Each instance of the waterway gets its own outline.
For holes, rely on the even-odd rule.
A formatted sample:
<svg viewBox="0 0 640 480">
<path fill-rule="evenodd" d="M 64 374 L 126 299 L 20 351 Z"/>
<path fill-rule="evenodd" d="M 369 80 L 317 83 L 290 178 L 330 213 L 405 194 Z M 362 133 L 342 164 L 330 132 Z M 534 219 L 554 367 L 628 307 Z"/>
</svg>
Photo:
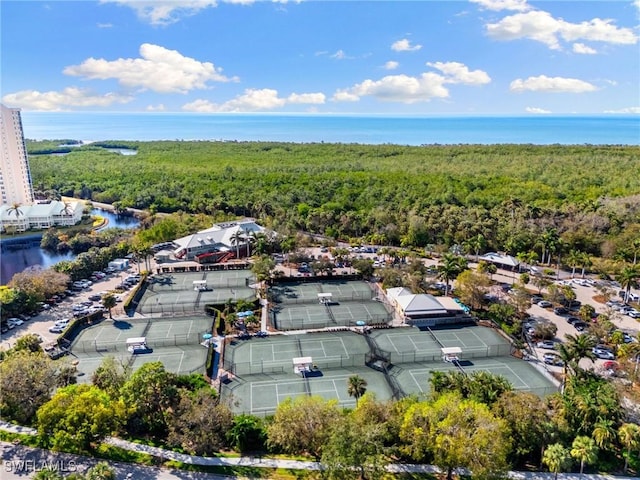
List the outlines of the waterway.
<svg viewBox="0 0 640 480">
<path fill-rule="evenodd" d="M 59 254 L 46 251 L 42 249 L 37 245 L 30 246 L 32 247 L 16 250 L 4 249 L 1 254 L 0 263 L 0 285 L 6 285 L 11 279 L 15 273 L 21 272 L 29 267 L 39 265 L 46 268 L 64 260 L 71 260 L 76 257 L 73 253 Z M 129 229 L 138 227 L 139 223 L 138 219 L 132 216 L 120 216 L 104 210 L 98 209 L 93 209 L 91 215 L 99 215 L 106 218 L 109 222 L 105 228 L 118 228 Z"/>
</svg>

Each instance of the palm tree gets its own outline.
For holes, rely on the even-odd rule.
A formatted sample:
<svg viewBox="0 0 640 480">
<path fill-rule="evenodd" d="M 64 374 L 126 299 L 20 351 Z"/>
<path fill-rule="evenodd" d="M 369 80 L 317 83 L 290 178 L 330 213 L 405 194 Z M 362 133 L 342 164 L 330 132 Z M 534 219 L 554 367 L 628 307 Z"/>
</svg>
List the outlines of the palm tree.
<svg viewBox="0 0 640 480">
<path fill-rule="evenodd" d="M 555 480 L 557 480 L 558 473 L 568 467 L 570 458 L 569 455 L 569 451 L 559 443 L 556 443 L 549 446 L 545 451 L 542 460 L 544 464 L 548 467 L 550 471 L 555 473 Z"/>
<path fill-rule="evenodd" d="M 19 203 L 13 203 L 11 207 L 9 207 L 6 211 L 8 217 L 13 212 L 16 218 L 16 219 L 20 217 L 24 213 L 20 210 L 21 204 Z"/>
<path fill-rule="evenodd" d="M 630 292 L 632 287 L 637 287 L 640 276 L 640 269 L 635 265 L 630 266 L 625 266 L 616 278 L 625 292 L 625 303 L 628 302 Z"/>
<path fill-rule="evenodd" d="M 230 239 L 233 245 L 234 244 L 236 248 L 236 258 L 240 259 L 239 254 L 239 248 L 240 244 L 244 239 L 243 231 L 239 228 L 235 233 L 231 235 Z"/>
<path fill-rule="evenodd" d="M 347 391 L 348 395 L 356 399 L 356 406 L 358 403 L 359 398 L 366 392 L 367 383 L 366 380 L 361 377 L 357 375 L 353 375 L 348 378 L 347 385 Z"/>
<path fill-rule="evenodd" d="M 109 311 L 109 318 L 112 319 L 112 308 L 116 306 L 117 302 L 115 296 L 112 294 L 108 293 L 102 297 L 102 303 L 105 308 Z"/>
<path fill-rule="evenodd" d="M 635 424 L 625 423 L 618 428 L 618 436 L 621 443 L 626 449 L 625 463 L 623 472 L 626 474 L 628 467 L 628 461 L 631 455 L 632 451 L 636 451 L 636 453 L 640 453 L 640 426 Z"/>
<path fill-rule="evenodd" d="M 580 265 L 583 258 L 583 253 L 579 251 L 575 250 L 571 250 L 568 255 L 566 261 L 568 265 L 572 268 L 571 278 L 575 277 L 576 268 Z"/>
<path fill-rule="evenodd" d="M 461 258 L 450 253 L 445 253 L 442 258 L 442 263 L 437 266 L 438 275 L 437 278 L 446 282 L 445 296 L 449 294 L 449 288 L 450 282 L 456 278 L 464 269 L 462 265 Z"/>
<path fill-rule="evenodd" d="M 473 249 L 475 256 L 475 261 L 478 262 L 479 254 L 480 250 L 484 249 L 486 245 L 486 238 L 481 234 L 479 234 L 468 240 L 469 247 Z"/>
<path fill-rule="evenodd" d="M 559 236 L 555 228 L 547 228 L 540 238 L 540 241 L 543 247 L 542 254 L 542 258 L 541 263 L 545 263 L 545 258 L 548 255 L 547 265 L 550 265 L 551 261 L 551 256 L 552 252 L 556 250 L 557 244 L 559 240 Z"/>
<path fill-rule="evenodd" d="M 581 273 L 581 277 L 585 279 L 585 272 L 587 268 L 592 267 L 593 263 L 589 254 L 585 252 L 583 252 L 581 256 L 580 265 L 582 270 Z"/>
<path fill-rule="evenodd" d="M 617 433 L 614 422 L 612 419 L 600 418 L 594 425 L 592 435 L 597 446 L 602 449 L 605 450 L 609 449 L 616 439 Z"/>
<path fill-rule="evenodd" d="M 584 469 L 584 465 L 594 463 L 597 459 L 597 453 L 598 449 L 593 439 L 586 436 L 577 436 L 574 440 L 571 447 L 570 454 L 576 460 L 580 461 L 580 474 L 582 474 Z"/>
<path fill-rule="evenodd" d="M 592 350 L 597 344 L 597 340 L 593 335 L 587 334 L 574 335 L 566 334 L 565 337 L 566 341 L 565 343 L 566 347 L 572 353 L 574 358 L 578 362 L 583 358 L 588 358 L 593 362 L 596 358 Z"/>
</svg>

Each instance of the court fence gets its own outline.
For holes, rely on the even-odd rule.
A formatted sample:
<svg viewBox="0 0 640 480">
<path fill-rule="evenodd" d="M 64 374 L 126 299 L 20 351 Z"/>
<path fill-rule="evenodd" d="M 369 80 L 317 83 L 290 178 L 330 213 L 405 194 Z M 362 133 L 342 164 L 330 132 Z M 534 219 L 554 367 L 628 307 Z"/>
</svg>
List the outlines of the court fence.
<svg viewBox="0 0 640 480">
<path fill-rule="evenodd" d="M 320 302 L 317 295 L 310 294 L 307 296 L 294 296 L 294 294 L 280 293 L 272 293 L 271 297 L 274 302 L 282 304 L 311 304 Z M 374 300 L 371 291 L 363 292 L 356 291 L 348 293 L 339 293 L 331 292 L 332 294 L 331 300 L 335 302 L 369 302 Z"/>
<path fill-rule="evenodd" d="M 124 340 L 117 343 L 113 341 L 105 342 L 94 340 L 92 341 L 78 341 L 73 344 L 71 350 L 75 352 L 89 353 L 94 352 L 102 353 L 121 352 L 128 353 L 128 348 Z M 153 348 L 188 345 L 196 345 L 202 342 L 203 335 L 208 332 L 204 331 L 203 332 L 186 334 L 178 334 L 168 338 L 147 338 L 146 343 L 148 347 Z"/>
<path fill-rule="evenodd" d="M 240 362 L 234 362 L 233 355 L 229 358 L 225 358 L 223 362 L 223 369 L 237 376 L 247 375 L 270 374 L 278 374 L 293 373 L 294 366 L 291 360 L 283 361 Z M 353 354 L 355 355 L 317 358 L 313 359 L 314 365 L 314 369 L 323 370 L 364 366 L 365 364 L 365 354 Z"/>
<path fill-rule="evenodd" d="M 275 329 L 282 331 L 303 330 L 307 330 L 331 328 L 338 326 L 347 327 L 354 327 L 359 326 L 359 322 L 364 321 L 367 326 L 375 327 L 386 326 L 392 318 L 391 314 L 368 315 L 362 316 L 357 319 L 352 318 L 348 319 L 342 319 L 338 318 L 332 319 L 326 311 L 322 318 L 289 318 L 287 317 L 281 318 L 276 311 L 270 310 L 271 324 Z"/>
<path fill-rule="evenodd" d="M 241 278 L 218 279 L 212 280 L 206 279 L 207 287 L 212 288 L 222 288 L 247 287 L 256 281 L 250 277 L 239 277 Z M 193 284 L 189 282 L 181 284 L 167 283 L 161 281 L 149 282 L 147 289 L 154 292 L 173 291 L 191 291 L 194 289 Z"/>
</svg>

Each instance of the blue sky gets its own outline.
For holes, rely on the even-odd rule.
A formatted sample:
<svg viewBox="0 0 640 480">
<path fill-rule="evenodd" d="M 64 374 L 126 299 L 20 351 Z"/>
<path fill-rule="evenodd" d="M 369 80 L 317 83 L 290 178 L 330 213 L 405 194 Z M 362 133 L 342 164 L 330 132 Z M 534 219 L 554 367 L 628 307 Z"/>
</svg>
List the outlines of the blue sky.
<svg viewBox="0 0 640 480">
<path fill-rule="evenodd" d="M 2 62 L 0 92 L 3 104 L 31 111 L 109 111 L 339 113 L 418 115 L 443 114 L 559 114 L 640 113 L 640 0 L 566 1 L 491 0 L 447 1 L 358 1 L 146 0 L 56 1 L 2 0 L 0 4 Z"/>
</svg>

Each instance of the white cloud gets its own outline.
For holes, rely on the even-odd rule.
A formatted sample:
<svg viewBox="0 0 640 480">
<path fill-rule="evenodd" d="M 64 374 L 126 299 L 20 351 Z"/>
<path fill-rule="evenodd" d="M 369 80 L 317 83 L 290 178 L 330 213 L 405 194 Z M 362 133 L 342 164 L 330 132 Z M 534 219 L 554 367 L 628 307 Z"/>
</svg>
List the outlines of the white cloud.
<svg viewBox="0 0 640 480">
<path fill-rule="evenodd" d="M 620 114 L 640 114 L 640 106 L 636 106 L 638 107 L 628 107 L 616 110 L 607 110 L 603 113 Z"/>
<path fill-rule="evenodd" d="M 572 49 L 574 53 L 583 54 L 588 54 L 590 55 L 597 54 L 596 50 L 584 44 L 580 43 L 574 43 Z"/>
<path fill-rule="evenodd" d="M 419 44 L 411 45 L 411 41 L 408 39 L 402 39 L 395 42 L 391 45 L 391 49 L 398 52 L 405 51 L 419 51 L 423 46 Z"/>
<path fill-rule="evenodd" d="M 140 20 L 144 21 L 153 25 L 166 25 L 177 22 L 183 17 L 193 15 L 206 8 L 216 7 L 218 2 L 214 0 L 109 0 L 101 0 L 102 3 L 114 3 L 131 8 L 135 11 Z"/>
<path fill-rule="evenodd" d="M 89 91 L 75 87 L 68 87 L 60 91 L 53 91 L 41 92 L 34 90 L 25 90 L 5 95 L 2 99 L 5 104 L 29 110 L 35 110 L 56 111 L 67 110 L 76 107 L 107 107 L 117 103 L 123 104 L 131 101 L 134 97 L 110 93 L 102 95 L 94 94 Z"/>
<path fill-rule="evenodd" d="M 331 55 L 330 54 L 330 58 L 332 58 L 340 60 L 347 59 L 349 58 L 343 50 L 338 50 L 338 51 Z"/>
<path fill-rule="evenodd" d="M 97 27 L 100 28 L 112 28 L 113 26 L 113 24 L 109 23 L 97 23 Z"/>
<path fill-rule="evenodd" d="M 530 77 L 525 80 L 519 79 L 514 80 L 510 85 L 511 92 L 519 92 L 530 91 L 550 93 L 578 93 L 591 92 L 597 90 L 594 85 L 578 79 L 558 77 L 549 77 L 543 75 L 535 77 Z"/>
<path fill-rule="evenodd" d="M 477 3 L 483 8 L 488 10 L 497 11 L 505 10 L 518 11 L 525 11 L 530 9 L 531 7 L 528 5 L 526 0 L 469 0 L 473 3 Z"/>
<path fill-rule="evenodd" d="M 553 113 L 550 111 L 545 109 L 534 107 L 526 107 L 525 110 L 527 113 L 538 114 L 548 114 Z"/>
<path fill-rule="evenodd" d="M 384 64 L 383 68 L 387 70 L 394 70 L 398 68 L 399 64 L 399 62 L 395 61 L 388 61 Z"/>
<path fill-rule="evenodd" d="M 143 44 L 140 48 L 140 58 L 122 58 L 112 61 L 101 59 L 90 58 L 78 65 L 66 67 L 63 71 L 66 75 L 80 76 L 90 79 L 117 79 L 120 84 L 129 87 L 147 89 L 162 93 L 186 93 L 193 89 L 202 89 L 207 88 L 207 82 L 212 81 L 220 82 L 237 81 L 237 78 L 228 78 L 221 73 L 222 69 L 209 62 L 201 62 L 189 57 L 185 57 L 177 51 L 150 44 Z"/>
<path fill-rule="evenodd" d="M 164 104 L 160 104 L 156 105 L 148 105 L 146 108 L 147 111 L 154 112 L 161 111 L 165 111 L 166 108 L 165 108 Z"/>
<path fill-rule="evenodd" d="M 429 101 L 433 98 L 447 98 L 450 94 L 444 86 L 445 80 L 444 76 L 429 72 L 416 77 L 401 75 L 386 76 L 376 81 L 368 79 L 347 89 L 338 90 L 332 98 L 336 101 L 355 101 L 365 96 L 371 96 L 381 101 L 398 102 L 409 104 Z"/>
<path fill-rule="evenodd" d="M 378 80 L 368 79 L 349 88 L 337 90 L 331 99 L 340 102 L 354 102 L 365 96 L 371 96 L 381 101 L 398 102 L 408 104 L 420 102 L 427 102 L 434 98 L 449 98 L 449 91 L 444 85 L 449 84 L 481 85 L 491 82 L 490 78 L 485 72 L 480 70 L 470 71 L 466 65 L 456 62 L 435 62 L 426 64 L 438 70 L 444 75 L 432 72 L 426 72 L 417 77 L 402 75 L 390 75 Z"/>
<path fill-rule="evenodd" d="M 287 98 L 287 102 L 291 104 L 324 104 L 326 96 L 322 93 L 313 93 L 299 94 L 293 93 Z"/>
<path fill-rule="evenodd" d="M 543 43 L 552 49 L 560 49 L 560 39 L 571 42 L 581 39 L 591 41 L 596 41 L 614 44 L 634 44 L 638 42 L 638 38 L 631 28 L 619 28 L 612 24 L 612 20 L 597 18 L 577 24 L 554 18 L 550 13 L 543 11 L 531 11 L 524 13 L 520 13 L 505 17 L 497 23 L 487 24 L 486 29 L 489 36 L 501 40 L 511 40 L 527 38 Z"/>
<path fill-rule="evenodd" d="M 321 104 L 325 103 L 325 95 L 321 93 L 292 94 L 287 98 L 279 97 L 277 90 L 271 89 L 246 89 L 244 94 L 222 104 L 217 104 L 206 100 L 200 99 L 186 104 L 182 106 L 182 110 L 196 112 L 205 112 L 209 113 L 222 112 L 245 112 L 266 111 L 281 108 L 288 104 Z"/>
<path fill-rule="evenodd" d="M 434 63 L 428 62 L 427 65 L 441 71 L 446 77 L 446 83 L 461 83 L 471 85 L 480 85 L 490 83 L 491 79 L 487 73 L 481 70 L 470 71 L 466 65 L 458 62 L 436 62 Z"/>
</svg>

